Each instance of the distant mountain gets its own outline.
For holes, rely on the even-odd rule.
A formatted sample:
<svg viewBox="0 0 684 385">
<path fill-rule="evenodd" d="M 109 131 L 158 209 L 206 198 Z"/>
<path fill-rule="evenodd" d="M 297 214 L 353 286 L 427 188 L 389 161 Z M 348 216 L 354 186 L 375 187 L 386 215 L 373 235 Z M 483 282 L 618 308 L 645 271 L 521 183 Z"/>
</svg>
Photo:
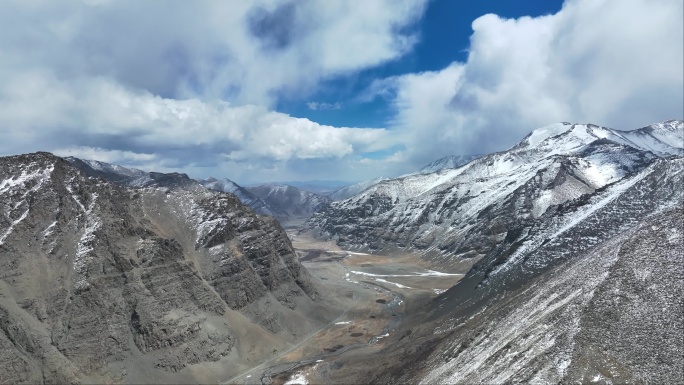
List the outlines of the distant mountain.
<svg viewBox="0 0 684 385">
<path fill-rule="evenodd" d="M 137 169 L 120 166 L 94 160 L 88 160 L 71 157 L 66 157 L 65 159 L 88 176 L 102 178 L 126 187 L 186 187 L 197 186 L 197 182 L 190 178 L 187 174 L 181 173 L 170 173 L 148 172 Z"/>
<path fill-rule="evenodd" d="M 246 188 L 249 192 L 266 203 L 270 210 L 279 213 L 278 216 L 281 222 L 285 222 L 307 218 L 312 214 L 329 203 L 332 200 L 326 196 L 303 190 L 293 186 L 278 184 L 267 184 Z"/>
<path fill-rule="evenodd" d="M 451 169 L 460 167 L 478 158 L 482 157 L 482 155 L 452 155 L 434 161 L 428 164 L 421 168 L 418 172 L 420 174 L 426 174 L 436 172 L 445 169 Z"/>
<path fill-rule="evenodd" d="M 220 179 L 214 178 L 194 180 L 185 174 L 148 172 L 137 169 L 124 167 L 94 160 L 84 160 L 68 156 L 67 160 L 84 173 L 89 176 L 102 178 L 125 187 L 180 187 L 192 189 L 207 189 L 236 195 L 241 202 L 249 206 L 258 214 L 273 216 L 283 224 L 308 218 L 312 214 L 330 201 L 328 197 L 292 186 L 276 184 L 268 184 L 245 188 L 226 178 Z"/>
<path fill-rule="evenodd" d="M 241 186 L 227 178 L 218 179 L 214 178 L 210 178 L 205 180 L 197 180 L 201 185 L 211 190 L 235 194 L 242 203 L 248 205 L 256 212 L 263 215 L 269 215 L 281 219 L 281 220 L 287 218 L 287 213 L 270 206 L 267 202 L 251 193 L 248 189 Z"/>
<path fill-rule="evenodd" d="M 348 182 L 331 180 L 313 180 L 311 181 L 290 181 L 274 183 L 270 183 L 273 185 L 287 185 L 291 186 L 296 187 L 302 190 L 311 192 L 316 193 L 320 195 L 325 195 L 335 191 L 350 184 Z"/>
<path fill-rule="evenodd" d="M 380 177 L 371 180 L 365 181 L 360 182 L 355 184 L 343 187 L 334 192 L 328 196 L 334 201 L 343 200 L 360 193 L 374 185 L 388 179 L 384 177 Z"/>
</svg>

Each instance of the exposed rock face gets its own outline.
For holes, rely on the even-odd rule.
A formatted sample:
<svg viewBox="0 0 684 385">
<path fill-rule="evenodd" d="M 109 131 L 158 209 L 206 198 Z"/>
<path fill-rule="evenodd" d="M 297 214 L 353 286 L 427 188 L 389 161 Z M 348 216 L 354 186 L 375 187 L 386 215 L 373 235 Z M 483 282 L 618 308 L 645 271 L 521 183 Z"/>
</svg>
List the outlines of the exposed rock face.
<svg viewBox="0 0 684 385">
<path fill-rule="evenodd" d="M 0 158 L 0 327 L 0 382 L 49 382 L 165 381 L 178 371 L 177 381 L 192 381 L 192 372 L 183 369 L 190 365 L 221 360 L 234 351 L 238 333 L 231 321 L 243 322 L 261 334 L 287 338 L 320 321 L 301 317 L 301 330 L 281 321 L 298 306 L 310 304 L 316 294 L 285 233 L 274 220 L 257 216 L 232 195 L 217 193 L 184 182 L 187 177 L 180 174 L 149 174 L 158 186 L 175 186 L 170 188 L 127 189 L 83 174 L 66 161 L 46 153 Z M 144 375 L 127 377 L 131 370 Z"/>
<path fill-rule="evenodd" d="M 646 168 L 656 159 L 669 156 L 681 156 L 684 152 L 682 141 L 684 122 L 671 121 L 632 131 L 619 131 L 593 125 L 577 125 L 563 123 L 536 130 L 510 150 L 481 157 L 459 168 L 442 170 L 434 173 L 410 175 L 381 182 L 353 197 L 331 204 L 312 216 L 306 227 L 319 236 L 333 238 L 344 248 L 387 252 L 419 251 L 448 268 L 466 269 L 481 257 L 491 252 L 506 238 L 514 236 L 513 229 L 523 229 L 533 225 L 540 217 L 564 203 L 598 191 Z"/>
</svg>

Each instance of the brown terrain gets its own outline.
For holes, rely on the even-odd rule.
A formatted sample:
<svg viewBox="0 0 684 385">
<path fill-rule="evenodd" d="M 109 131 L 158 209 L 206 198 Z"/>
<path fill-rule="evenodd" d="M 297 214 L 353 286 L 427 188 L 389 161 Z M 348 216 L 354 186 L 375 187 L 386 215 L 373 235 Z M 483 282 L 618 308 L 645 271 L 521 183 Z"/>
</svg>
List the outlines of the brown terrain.
<svg viewBox="0 0 684 385">
<path fill-rule="evenodd" d="M 336 319 L 283 351 L 276 352 L 269 360 L 239 375 L 221 382 L 226 384 L 297 383 L 344 383 L 353 378 L 360 382 L 367 376 L 364 370 L 371 370 L 374 362 L 379 362 L 376 354 L 386 347 L 387 338 L 398 331 L 410 336 L 410 322 L 417 322 L 422 316 L 421 307 L 442 292 L 455 284 L 462 275 L 458 274 L 437 274 L 417 255 L 390 256 L 374 255 L 344 251 L 332 242 L 317 240 L 305 234 L 296 236 L 296 231 L 290 228 L 289 235 L 303 265 L 309 272 L 315 285 L 326 295 L 324 302 L 336 307 L 340 313 Z M 363 361 L 365 356 L 365 365 L 347 365 L 350 360 L 356 362 Z"/>
</svg>

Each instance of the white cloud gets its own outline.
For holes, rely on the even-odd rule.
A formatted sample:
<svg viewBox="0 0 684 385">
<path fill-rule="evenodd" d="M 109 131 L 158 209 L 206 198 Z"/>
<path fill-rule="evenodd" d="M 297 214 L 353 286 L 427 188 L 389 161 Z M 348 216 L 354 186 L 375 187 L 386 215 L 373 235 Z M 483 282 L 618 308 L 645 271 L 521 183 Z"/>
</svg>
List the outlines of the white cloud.
<svg viewBox="0 0 684 385">
<path fill-rule="evenodd" d="M 150 0 L 144 2 L 96 0 L 61 3 L 44 0 L 11 0 L 0 7 L 0 122 L 2 129 L 0 155 L 44 150 L 122 163 L 149 169 L 167 170 L 175 168 L 203 176 L 212 174 L 254 180 L 283 177 L 334 170 L 340 177 L 344 172 L 340 165 L 357 158 L 359 153 L 382 150 L 396 144 L 385 129 L 332 127 L 272 111 L 272 105 L 291 94 L 301 98 L 316 90 L 321 81 L 354 73 L 393 60 L 409 52 L 416 40 L 412 26 L 419 18 L 427 0 L 379 0 L 370 2 L 269 0 L 209 1 L 198 2 Z M 315 109 L 339 109 L 341 104 L 315 103 Z"/>
<path fill-rule="evenodd" d="M 374 82 L 369 92 L 389 98 L 397 111 L 388 129 L 332 127 L 272 111 L 277 102 L 294 95 L 300 101 L 315 92 L 323 80 L 355 73 L 400 57 L 411 50 L 417 39 L 411 27 L 421 16 L 427 0 L 327 1 L 293 1 L 285 0 L 184 2 L 92 0 L 66 3 L 43 0 L 13 0 L 0 7 L 0 122 L 0 155 L 43 150 L 94 157 L 148 169 L 184 171 L 197 176 L 226 176 L 245 181 L 301 179 L 339 179 L 356 180 L 411 171 L 442 155 L 490 152 L 510 146 L 532 129 L 558 120 L 589 122 L 621 128 L 633 128 L 660 120 L 682 117 L 683 60 L 682 2 L 663 0 L 568 0 L 556 15 L 508 20 L 489 14 L 474 21 L 468 60 L 437 71 L 409 74 Z M 308 109 L 340 109 L 342 104 L 309 102 Z M 371 160 L 363 153 L 391 154 Z"/>
<path fill-rule="evenodd" d="M 127 87 L 142 89 L 167 97 L 197 97 L 209 99 L 225 99 L 237 103 L 270 106 L 281 95 L 310 93 L 322 79 L 351 73 L 395 59 L 409 51 L 416 40 L 410 26 L 418 20 L 427 0 L 379 0 L 368 2 L 352 2 L 344 0 L 308 1 L 278 0 L 204 1 L 199 3 L 182 1 L 147 0 L 143 2 L 133 1 L 62 2 L 14 0 L 0 7 L 0 47 L 4 53 L 0 73 L 7 75 L 26 69 L 49 69 L 61 80 L 87 76 L 103 76 L 113 79 Z"/>
<path fill-rule="evenodd" d="M 440 71 L 404 75 L 376 82 L 370 89 L 372 94 L 390 96 L 396 110 L 394 125 L 405 137 L 411 157 L 416 165 L 442 155 L 492 152 L 511 146 L 532 129 L 558 121 L 591 122 L 623 129 L 632 129 L 658 121 L 682 117 L 684 101 L 683 56 L 684 44 L 682 26 L 683 2 L 660 0 L 655 1 L 637 0 L 614 1 L 576 0 L 566 2 L 561 11 L 554 15 L 533 18 L 505 19 L 489 14 L 474 20 L 468 59 L 466 63 L 456 62 Z"/>
<path fill-rule="evenodd" d="M 294 159 L 339 158 L 358 152 L 375 151 L 391 144 L 387 130 L 324 126 L 308 120 L 270 111 L 263 107 L 251 105 L 233 106 L 226 102 L 205 102 L 195 99 L 181 100 L 161 98 L 145 91 L 133 92 L 107 79 L 90 79 L 65 83 L 44 74 L 34 73 L 24 78 L 16 78 L 1 89 L 8 102 L 0 104 L 0 120 L 8 128 L 0 145 L 0 152 L 11 152 L 16 145 L 30 146 L 36 142 L 48 143 L 58 150 L 90 147 L 98 149 L 92 153 L 111 159 L 133 160 L 131 149 L 138 149 L 137 154 L 153 153 L 171 157 L 181 154 L 190 162 L 215 162 L 210 159 L 226 158 L 235 161 L 247 161 L 253 158 L 274 161 L 286 161 Z M 148 159 L 144 155 L 137 160 Z"/>
</svg>

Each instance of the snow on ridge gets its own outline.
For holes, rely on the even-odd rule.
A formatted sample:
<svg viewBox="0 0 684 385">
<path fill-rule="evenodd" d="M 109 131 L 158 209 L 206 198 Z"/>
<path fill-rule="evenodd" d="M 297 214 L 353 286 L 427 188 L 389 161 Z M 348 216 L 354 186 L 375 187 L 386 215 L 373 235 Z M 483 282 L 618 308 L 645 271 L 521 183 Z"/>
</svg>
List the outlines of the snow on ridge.
<svg viewBox="0 0 684 385">
<path fill-rule="evenodd" d="M 27 218 L 30 212 L 30 207 L 28 207 L 26 199 L 29 194 L 40 189 L 46 181 L 50 179 L 51 175 L 54 170 L 54 164 L 50 164 L 44 167 L 34 162 L 22 167 L 21 174 L 15 178 L 14 176 L 0 182 L 0 196 L 2 200 L 7 202 L 8 206 L 13 202 L 12 192 L 19 189 L 25 189 L 19 198 L 8 211 L 7 218 L 12 221 L 0 238 L 0 245 L 4 244 L 7 238 L 14 230 L 17 225 Z M 11 219 L 12 211 L 16 210 L 23 205 L 27 205 L 26 209 L 18 219 L 14 220 Z M 31 181 L 36 183 L 29 188 L 26 187 Z M 35 167 L 39 167 L 31 171 L 27 171 Z M 1 197 L 6 194 L 8 197 Z"/>
<path fill-rule="evenodd" d="M 25 186 L 30 181 L 37 179 L 38 186 L 32 189 L 34 192 L 45 180 L 49 179 L 51 174 L 54 169 L 54 164 L 50 164 L 47 168 L 39 168 L 31 172 L 27 172 L 26 169 L 22 169 L 21 174 L 17 178 L 11 177 L 0 182 L 0 194 L 7 192 L 11 189 L 18 186 Z M 37 164 L 33 163 L 28 165 L 29 169 Z"/>
<path fill-rule="evenodd" d="M 77 244 L 76 254 L 74 259 L 73 266 L 76 275 L 75 290 L 86 289 L 89 285 L 87 281 L 87 272 L 88 264 L 92 258 L 91 252 L 94 250 L 94 243 L 96 239 L 94 232 L 101 228 L 102 223 L 94 210 L 98 196 L 98 193 L 93 193 L 89 204 L 87 208 L 72 194 L 73 199 L 78 203 L 85 215 L 85 228 Z"/>
<path fill-rule="evenodd" d="M 3 245 L 6 239 L 11 233 L 16 225 L 23 221 L 28 215 L 29 213 L 29 209 L 27 208 L 24 213 L 20 216 L 20 218 L 14 221 L 13 222 L 8 228 L 0 239 L 0 245 Z"/>
<path fill-rule="evenodd" d="M 566 123 L 556 123 L 543 127 L 539 128 L 533 131 L 529 135 L 526 140 L 528 145 L 533 147 L 536 146 L 543 141 L 551 137 L 556 136 L 563 133 L 570 129 L 570 124 Z"/>
<path fill-rule="evenodd" d="M 328 195 L 331 199 L 336 200 L 344 200 L 351 197 L 359 194 L 370 188 L 375 185 L 389 179 L 385 177 L 379 177 L 374 179 L 360 182 L 355 184 L 343 187 Z"/>
</svg>

